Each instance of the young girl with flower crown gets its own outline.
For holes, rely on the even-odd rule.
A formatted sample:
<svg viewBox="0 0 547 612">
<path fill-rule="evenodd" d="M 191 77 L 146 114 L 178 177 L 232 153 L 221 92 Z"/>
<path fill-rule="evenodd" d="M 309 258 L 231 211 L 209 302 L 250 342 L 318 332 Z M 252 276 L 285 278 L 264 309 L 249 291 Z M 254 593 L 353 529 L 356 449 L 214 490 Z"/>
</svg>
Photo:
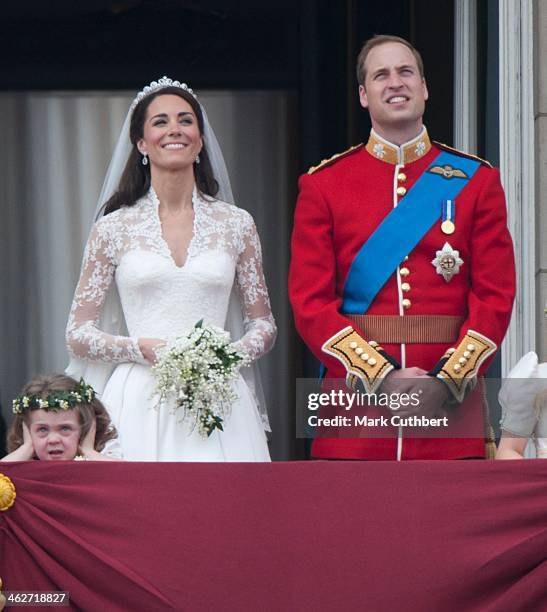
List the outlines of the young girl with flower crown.
<svg viewBox="0 0 547 612">
<path fill-rule="evenodd" d="M 121 458 L 116 432 L 103 405 L 96 396 L 93 388 L 82 380 L 78 382 L 69 376 L 57 374 L 34 377 L 23 389 L 21 394 L 13 402 L 13 410 L 15 416 L 8 434 L 8 454 L 0 461 L 25 461 L 34 459 L 51 461 L 66 460 L 115 460 Z"/>
</svg>

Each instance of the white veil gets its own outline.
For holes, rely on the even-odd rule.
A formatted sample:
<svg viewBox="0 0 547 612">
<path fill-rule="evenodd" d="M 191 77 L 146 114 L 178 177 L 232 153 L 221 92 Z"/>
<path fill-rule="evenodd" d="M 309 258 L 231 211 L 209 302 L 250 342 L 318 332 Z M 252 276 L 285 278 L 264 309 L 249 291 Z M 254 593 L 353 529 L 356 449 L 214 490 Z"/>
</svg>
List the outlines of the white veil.
<svg viewBox="0 0 547 612">
<path fill-rule="evenodd" d="M 143 89 L 132 102 L 127 114 L 102 186 L 94 216 L 96 221 L 103 206 L 117 189 L 124 169 L 129 158 L 132 148 L 129 135 L 132 112 L 137 103 L 147 95 L 160 89 L 171 86 L 180 87 L 196 97 L 186 84 L 174 81 L 164 76 Z M 196 99 L 203 114 L 203 142 L 211 163 L 213 174 L 219 185 L 219 190 L 215 197 L 234 206 L 234 201 L 229 176 L 222 152 L 202 104 Z M 94 362 L 71 357 L 66 373 L 77 379 L 83 377 L 101 396 L 116 363 Z M 127 333 L 119 295 L 114 281 L 109 289 L 101 311 L 99 326 L 101 330 L 114 335 Z M 271 431 L 266 406 L 258 365 L 256 361 L 249 366 L 241 369 L 242 376 L 249 387 L 256 400 L 265 431 Z M 226 329 L 230 332 L 232 340 L 240 339 L 245 332 L 244 328 L 242 306 L 236 291 L 232 288 L 226 322 Z"/>
</svg>

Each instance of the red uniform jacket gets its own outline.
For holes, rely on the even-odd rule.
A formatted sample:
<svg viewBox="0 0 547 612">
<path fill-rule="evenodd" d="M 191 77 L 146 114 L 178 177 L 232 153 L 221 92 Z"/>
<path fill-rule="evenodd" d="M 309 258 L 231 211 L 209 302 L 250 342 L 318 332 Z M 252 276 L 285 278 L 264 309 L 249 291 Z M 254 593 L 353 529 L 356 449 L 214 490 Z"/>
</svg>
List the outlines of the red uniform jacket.
<svg viewBox="0 0 547 612">
<path fill-rule="evenodd" d="M 298 331 L 312 352 L 327 367 L 327 378 L 346 378 L 346 367 L 339 360 L 322 350 L 323 344 L 353 323 L 340 312 L 343 290 L 350 266 L 361 247 L 406 192 L 432 163 L 441 150 L 440 145 L 431 144 L 425 129 L 420 136 L 398 148 L 372 133 L 368 144 L 331 159 L 301 178 L 292 239 L 292 256 L 289 278 L 289 292 Z M 431 228 L 384 285 L 367 311 L 368 315 L 452 315 L 464 318 L 456 343 L 383 344 L 384 349 L 404 367 L 418 366 L 428 370 L 433 369 L 448 349 L 464 342 L 469 329 L 479 332 L 499 348 L 509 323 L 515 291 L 515 273 L 512 241 L 507 228 L 505 199 L 498 171 L 484 162 L 456 199 L 454 234 L 442 233 L 440 221 Z M 484 438 L 402 438 L 376 439 L 316 438 L 311 451 L 315 457 L 367 459 L 422 459 L 484 456 Z M 431 262 L 447 241 L 464 262 L 448 283 Z M 478 386 L 460 409 L 463 420 L 485 420 Z M 490 358 L 480 364 L 479 373 L 485 370 Z"/>
</svg>

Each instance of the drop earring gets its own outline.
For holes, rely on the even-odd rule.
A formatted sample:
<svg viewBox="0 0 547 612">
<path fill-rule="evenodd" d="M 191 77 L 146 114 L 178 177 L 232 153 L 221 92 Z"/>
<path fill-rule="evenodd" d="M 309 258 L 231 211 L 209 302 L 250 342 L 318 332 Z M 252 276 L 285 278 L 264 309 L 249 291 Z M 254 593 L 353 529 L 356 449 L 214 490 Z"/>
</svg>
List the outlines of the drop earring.
<svg viewBox="0 0 547 612">
<path fill-rule="evenodd" d="M 141 162 L 143 166 L 149 165 L 148 164 L 148 158 L 146 153 L 143 153 L 142 161 Z"/>
</svg>

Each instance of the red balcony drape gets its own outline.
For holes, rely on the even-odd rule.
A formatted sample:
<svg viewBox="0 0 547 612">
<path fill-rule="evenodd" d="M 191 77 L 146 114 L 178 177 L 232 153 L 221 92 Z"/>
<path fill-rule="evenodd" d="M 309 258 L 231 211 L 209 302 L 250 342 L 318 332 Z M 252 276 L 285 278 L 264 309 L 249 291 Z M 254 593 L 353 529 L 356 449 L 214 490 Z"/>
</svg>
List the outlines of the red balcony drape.
<svg viewBox="0 0 547 612">
<path fill-rule="evenodd" d="M 333 611 L 345 610 L 404 611 L 447 610 L 515 611 L 547 610 L 547 460 L 500 462 L 307 462 L 260 464 L 169 464 L 69 462 L 55 465 L 42 462 L 0 464 L 0 471 L 14 482 L 17 496 L 13 506 L 0 514 L 0 575 L 7 591 L 69 591 L 72 609 L 118 611 L 190 610 Z"/>
</svg>

